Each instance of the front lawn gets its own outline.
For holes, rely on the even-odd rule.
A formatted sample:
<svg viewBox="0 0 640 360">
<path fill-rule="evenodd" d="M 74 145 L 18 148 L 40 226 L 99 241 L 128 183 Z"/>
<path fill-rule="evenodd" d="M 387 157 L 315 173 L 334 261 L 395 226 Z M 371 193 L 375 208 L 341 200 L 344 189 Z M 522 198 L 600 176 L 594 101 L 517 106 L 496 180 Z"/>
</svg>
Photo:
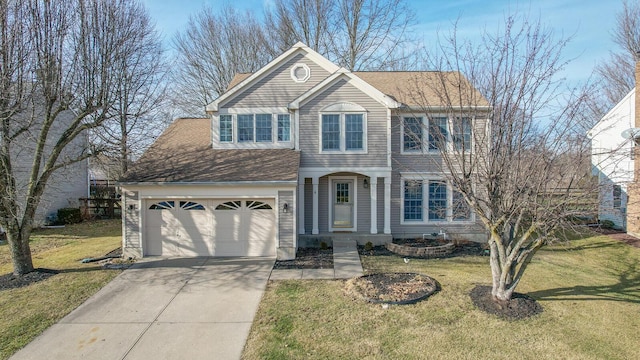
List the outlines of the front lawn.
<svg viewBox="0 0 640 360">
<path fill-rule="evenodd" d="M 388 309 L 356 299 L 346 291 L 344 281 L 299 280 L 270 282 L 255 319 L 243 355 L 244 359 L 538 359 L 639 359 L 638 335 L 640 331 L 640 250 L 604 236 L 594 236 L 544 248 L 534 259 L 517 291 L 531 295 L 544 307 L 543 313 L 532 318 L 509 322 L 475 309 L 468 294 L 478 284 L 491 284 L 488 257 L 473 256 L 434 260 L 411 259 L 407 265 L 400 256 L 363 257 L 365 272 L 418 272 L 431 276 L 440 282 L 442 290 L 426 300 L 413 305 L 392 306 Z"/>
<path fill-rule="evenodd" d="M 71 225 L 58 229 L 36 230 L 32 235 L 30 244 L 35 268 L 59 269 L 60 273 L 41 281 L 25 287 L 0 291 L 0 359 L 5 359 L 27 344 L 43 331 L 69 313 L 121 272 L 117 270 L 104 270 L 95 263 L 83 264 L 79 261 L 85 258 L 102 256 L 121 245 L 121 222 L 117 220 L 104 220 Z M 8 244 L 0 245 L 0 276 L 13 271 Z"/>
</svg>

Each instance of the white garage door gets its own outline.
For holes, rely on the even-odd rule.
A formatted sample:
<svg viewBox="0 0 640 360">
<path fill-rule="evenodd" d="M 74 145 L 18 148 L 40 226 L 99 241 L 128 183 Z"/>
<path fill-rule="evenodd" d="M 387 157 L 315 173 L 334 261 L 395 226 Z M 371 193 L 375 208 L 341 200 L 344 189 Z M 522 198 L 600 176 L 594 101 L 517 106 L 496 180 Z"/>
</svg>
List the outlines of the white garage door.
<svg viewBox="0 0 640 360">
<path fill-rule="evenodd" d="M 181 200 L 159 200 L 147 201 L 146 212 L 146 255 L 179 256 L 276 256 L 276 220 L 273 200 L 265 199 L 239 200 Z"/>
</svg>

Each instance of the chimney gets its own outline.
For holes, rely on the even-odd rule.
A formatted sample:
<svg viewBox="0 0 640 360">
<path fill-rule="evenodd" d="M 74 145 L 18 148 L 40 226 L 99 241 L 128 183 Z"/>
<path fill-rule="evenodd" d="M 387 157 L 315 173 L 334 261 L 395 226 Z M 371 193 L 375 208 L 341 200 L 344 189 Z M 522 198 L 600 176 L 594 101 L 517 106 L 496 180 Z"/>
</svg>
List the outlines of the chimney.
<svg viewBox="0 0 640 360">
<path fill-rule="evenodd" d="M 636 86 L 635 101 L 635 127 L 638 128 L 640 127 L 640 93 L 637 88 L 640 83 L 640 50 L 636 52 L 635 73 L 635 82 Z"/>
</svg>

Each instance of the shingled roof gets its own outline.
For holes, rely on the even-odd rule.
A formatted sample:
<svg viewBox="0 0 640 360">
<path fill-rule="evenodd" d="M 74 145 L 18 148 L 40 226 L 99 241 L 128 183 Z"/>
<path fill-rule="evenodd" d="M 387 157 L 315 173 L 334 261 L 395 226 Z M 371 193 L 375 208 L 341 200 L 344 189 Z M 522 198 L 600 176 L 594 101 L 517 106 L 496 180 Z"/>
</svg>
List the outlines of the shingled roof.
<svg viewBox="0 0 640 360">
<path fill-rule="evenodd" d="M 403 104 L 411 106 L 489 106 L 488 102 L 460 72 L 418 71 L 378 71 L 376 72 L 352 72 L 357 76 L 378 90 Z M 227 92 L 250 76 L 252 73 L 237 73 L 228 86 Z"/>
<path fill-rule="evenodd" d="M 156 141 L 130 169 L 120 182 L 127 183 L 190 183 L 243 182 L 284 182 L 297 181 L 300 153 L 294 150 L 288 149 L 245 149 L 213 150 L 211 143 L 211 119 L 205 118 L 196 119 L 179 119 L 173 122 Z"/>
</svg>

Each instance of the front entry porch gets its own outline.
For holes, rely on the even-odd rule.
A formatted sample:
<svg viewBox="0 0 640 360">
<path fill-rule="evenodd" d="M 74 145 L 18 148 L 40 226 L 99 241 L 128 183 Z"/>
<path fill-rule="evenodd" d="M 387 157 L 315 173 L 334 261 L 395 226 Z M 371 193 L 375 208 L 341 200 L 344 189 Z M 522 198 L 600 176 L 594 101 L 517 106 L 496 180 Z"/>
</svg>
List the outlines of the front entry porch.
<svg viewBox="0 0 640 360">
<path fill-rule="evenodd" d="M 361 235 L 390 235 L 391 170 L 386 168 L 367 168 L 335 169 L 300 168 L 298 187 L 297 205 L 298 235 L 340 234 L 355 237 Z"/>
</svg>

